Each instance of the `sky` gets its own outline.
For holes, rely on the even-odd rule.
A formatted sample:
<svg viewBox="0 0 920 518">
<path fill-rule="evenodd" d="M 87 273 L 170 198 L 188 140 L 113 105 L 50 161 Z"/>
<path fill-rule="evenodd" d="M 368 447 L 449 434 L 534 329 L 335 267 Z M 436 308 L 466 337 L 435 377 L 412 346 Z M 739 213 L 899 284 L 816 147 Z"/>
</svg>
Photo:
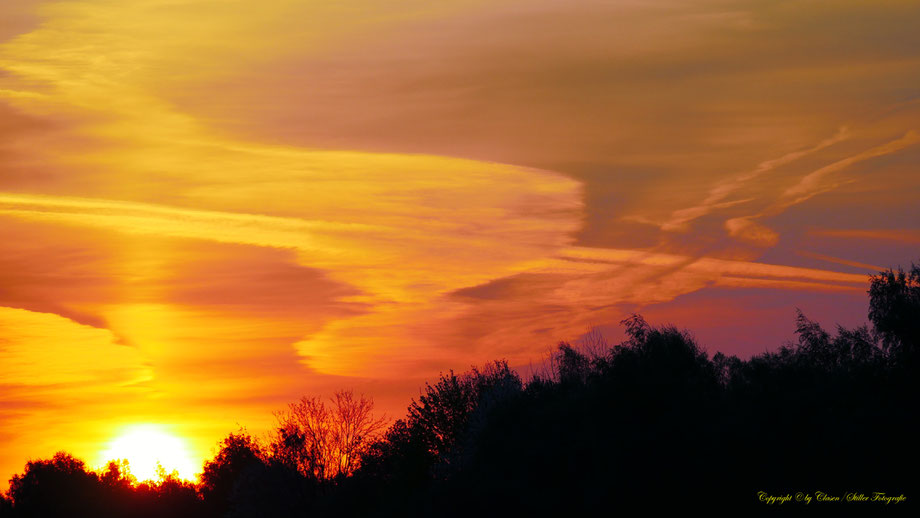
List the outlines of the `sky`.
<svg viewBox="0 0 920 518">
<path fill-rule="evenodd" d="M 1 0 L 0 22 L 0 487 L 28 461 L 66 449 L 96 466 L 123 430 L 154 424 L 183 439 L 196 462 L 214 454 L 218 440 L 241 427 L 260 433 L 274 423 L 273 413 L 299 397 L 349 389 L 371 396 L 390 418 L 400 417 L 427 379 L 499 358 L 526 371 L 562 340 L 575 341 L 595 329 L 617 341 L 622 318 L 640 312 L 652 323 L 687 327 L 708 351 L 750 357 L 793 339 L 795 308 L 828 327 L 866 323 L 868 274 L 920 260 L 920 4 L 914 1 L 688 0 L 338 0 Z"/>
</svg>

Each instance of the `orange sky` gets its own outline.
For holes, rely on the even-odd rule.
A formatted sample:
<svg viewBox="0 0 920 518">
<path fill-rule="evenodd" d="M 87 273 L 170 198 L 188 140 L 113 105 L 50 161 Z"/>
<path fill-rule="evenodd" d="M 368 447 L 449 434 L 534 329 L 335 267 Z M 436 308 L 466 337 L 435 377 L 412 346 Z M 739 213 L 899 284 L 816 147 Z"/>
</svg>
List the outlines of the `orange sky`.
<svg viewBox="0 0 920 518">
<path fill-rule="evenodd" d="M 689 326 L 708 349 L 747 356 L 791 338 L 795 306 L 827 325 L 865 322 L 867 273 L 920 259 L 920 5 L 913 1 L 835 2 L 704 0 L 341 1 L 283 0 L 2 0 L 0 7 L 0 480 L 22 470 L 24 461 L 66 449 L 96 464 L 119 428 L 156 423 L 185 438 L 199 460 L 211 455 L 218 440 L 241 425 L 257 432 L 272 424 L 272 412 L 299 397 L 349 387 L 372 395 L 391 416 L 400 416 L 420 385 L 445 371 L 504 357 L 517 366 L 539 360 L 557 340 L 573 340 L 595 327 L 617 337 L 617 321 L 638 310 L 654 321 Z"/>
</svg>

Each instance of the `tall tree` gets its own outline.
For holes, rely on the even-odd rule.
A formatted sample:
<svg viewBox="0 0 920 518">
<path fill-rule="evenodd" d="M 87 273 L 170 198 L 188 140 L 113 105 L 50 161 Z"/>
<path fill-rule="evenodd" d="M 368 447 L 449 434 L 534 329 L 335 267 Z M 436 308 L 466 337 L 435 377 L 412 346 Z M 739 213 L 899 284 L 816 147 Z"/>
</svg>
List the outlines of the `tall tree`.
<svg viewBox="0 0 920 518">
<path fill-rule="evenodd" d="M 332 397 L 328 406 L 318 397 L 304 397 L 297 402 L 290 404 L 287 410 L 276 414 L 278 425 L 270 447 L 273 457 L 285 464 L 295 467 L 304 474 L 320 480 L 325 480 L 352 474 L 359 465 L 361 456 L 365 453 L 385 424 L 385 419 L 373 416 L 373 399 L 362 395 L 356 397 L 352 391 L 339 391 Z"/>
</svg>

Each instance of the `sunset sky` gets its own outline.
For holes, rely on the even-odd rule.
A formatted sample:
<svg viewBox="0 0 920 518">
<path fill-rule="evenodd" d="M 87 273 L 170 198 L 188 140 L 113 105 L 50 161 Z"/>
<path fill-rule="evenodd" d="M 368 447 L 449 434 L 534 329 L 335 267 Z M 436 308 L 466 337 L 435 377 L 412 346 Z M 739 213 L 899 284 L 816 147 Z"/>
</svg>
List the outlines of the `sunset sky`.
<svg viewBox="0 0 920 518">
<path fill-rule="evenodd" d="M 397 418 L 427 379 L 503 357 L 525 371 L 558 343 L 597 329 L 618 340 L 620 320 L 637 311 L 653 322 L 688 327 L 708 350 L 748 357 L 793 339 L 795 307 L 828 327 L 866 322 L 868 274 L 920 258 L 920 2 L 908 1 L 698 0 L 326 0 L 0 0 L 0 487 L 29 460 L 66 450 L 99 466 L 116 438 L 132 427 L 154 425 L 184 440 L 196 464 L 213 454 L 218 440 L 241 426 L 259 434 L 273 423 L 272 413 L 301 396 L 349 388 L 375 397 L 377 408 Z"/>
</svg>

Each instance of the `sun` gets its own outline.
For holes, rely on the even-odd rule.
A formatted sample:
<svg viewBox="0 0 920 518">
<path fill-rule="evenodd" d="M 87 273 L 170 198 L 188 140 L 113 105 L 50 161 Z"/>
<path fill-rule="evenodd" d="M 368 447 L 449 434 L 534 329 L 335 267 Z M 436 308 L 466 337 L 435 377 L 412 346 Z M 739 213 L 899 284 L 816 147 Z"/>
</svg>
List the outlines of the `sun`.
<svg viewBox="0 0 920 518">
<path fill-rule="evenodd" d="M 177 472 L 180 478 L 191 481 L 195 479 L 197 470 L 184 440 L 168 431 L 160 425 L 145 424 L 130 426 L 123 429 L 120 434 L 109 442 L 107 450 L 103 452 L 102 458 L 106 460 L 127 460 L 130 472 L 139 481 L 158 480 L 160 467 L 167 473 Z"/>
</svg>

